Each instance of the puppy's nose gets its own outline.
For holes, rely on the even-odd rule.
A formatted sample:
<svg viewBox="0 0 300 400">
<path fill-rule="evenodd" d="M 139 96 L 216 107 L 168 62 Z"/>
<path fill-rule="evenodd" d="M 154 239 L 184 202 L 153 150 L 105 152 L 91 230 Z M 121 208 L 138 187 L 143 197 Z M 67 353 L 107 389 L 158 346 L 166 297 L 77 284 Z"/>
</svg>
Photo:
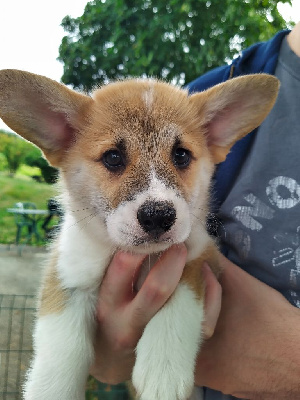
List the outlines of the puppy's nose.
<svg viewBox="0 0 300 400">
<path fill-rule="evenodd" d="M 147 201 L 141 205 L 137 213 L 137 217 L 140 224 L 144 231 L 152 236 L 157 237 L 166 232 L 171 228 L 174 223 L 176 219 L 176 210 L 171 202 L 163 201 Z"/>
</svg>

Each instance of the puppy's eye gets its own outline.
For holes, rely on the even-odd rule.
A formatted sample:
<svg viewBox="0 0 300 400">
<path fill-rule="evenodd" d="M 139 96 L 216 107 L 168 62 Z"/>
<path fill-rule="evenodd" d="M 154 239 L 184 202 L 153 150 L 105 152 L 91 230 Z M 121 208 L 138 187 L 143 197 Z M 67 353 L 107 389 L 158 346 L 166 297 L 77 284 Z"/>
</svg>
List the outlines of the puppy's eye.
<svg viewBox="0 0 300 400">
<path fill-rule="evenodd" d="M 174 165 L 178 168 L 187 168 L 190 163 L 191 159 L 191 155 L 190 151 L 180 147 L 177 147 L 173 152 L 173 161 Z"/>
<path fill-rule="evenodd" d="M 103 163 L 106 168 L 111 171 L 117 171 L 125 167 L 125 165 L 121 152 L 118 150 L 110 150 L 106 152 L 105 152 L 102 158 Z"/>
</svg>

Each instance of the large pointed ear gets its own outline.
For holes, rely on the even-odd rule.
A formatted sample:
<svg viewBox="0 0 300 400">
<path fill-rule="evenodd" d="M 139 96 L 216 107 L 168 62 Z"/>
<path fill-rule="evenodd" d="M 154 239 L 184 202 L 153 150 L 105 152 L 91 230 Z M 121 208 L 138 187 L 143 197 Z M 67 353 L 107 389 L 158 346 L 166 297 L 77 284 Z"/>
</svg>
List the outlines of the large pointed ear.
<svg viewBox="0 0 300 400">
<path fill-rule="evenodd" d="M 51 164 L 55 166 L 59 166 L 63 158 L 64 153 L 72 143 L 76 135 L 80 130 L 84 121 L 85 116 L 90 104 L 93 100 L 89 97 L 75 92 L 69 89 L 65 86 L 45 77 L 22 71 L 14 70 L 2 70 L 0 73 L 0 116 L 7 125 L 17 133 L 40 147 Z"/>
<path fill-rule="evenodd" d="M 265 74 L 258 74 L 256 75 L 248 75 L 232 79 L 224 83 L 218 85 L 206 91 L 192 95 L 189 99 L 197 108 L 201 123 L 207 134 L 208 145 L 212 155 L 213 160 L 216 164 L 224 161 L 234 143 L 260 125 L 272 108 L 275 102 L 278 93 L 279 85 L 278 79 L 273 76 Z"/>
</svg>

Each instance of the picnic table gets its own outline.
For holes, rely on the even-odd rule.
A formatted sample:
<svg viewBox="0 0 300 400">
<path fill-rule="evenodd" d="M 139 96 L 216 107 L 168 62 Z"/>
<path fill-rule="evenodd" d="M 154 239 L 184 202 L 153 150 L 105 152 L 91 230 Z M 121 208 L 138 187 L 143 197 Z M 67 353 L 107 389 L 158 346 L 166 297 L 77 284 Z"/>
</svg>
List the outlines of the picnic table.
<svg viewBox="0 0 300 400">
<path fill-rule="evenodd" d="M 15 204 L 14 208 L 8 208 L 7 212 L 13 214 L 15 218 L 15 222 L 17 227 L 16 238 L 16 244 L 18 245 L 20 241 L 23 228 L 25 228 L 25 237 L 26 243 L 31 240 L 34 235 L 39 242 L 41 238 L 38 232 L 38 222 L 44 218 L 49 215 L 49 210 L 43 209 L 37 209 L 35 203 L 24 202 L 20 202 Z"/>
</svg>

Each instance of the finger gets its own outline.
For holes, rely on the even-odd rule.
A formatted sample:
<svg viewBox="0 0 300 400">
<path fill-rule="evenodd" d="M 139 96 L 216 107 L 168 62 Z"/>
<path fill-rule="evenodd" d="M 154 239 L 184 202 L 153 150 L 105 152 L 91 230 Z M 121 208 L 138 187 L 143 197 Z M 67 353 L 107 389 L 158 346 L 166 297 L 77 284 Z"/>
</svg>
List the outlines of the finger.
<svg viewBox="0 0 300 400">
<path fill-rule="evenodd" d="M 100 298 L 108 304 L 116 306 L 124 302 L 129 296 L 133 296 L 132 288 L 136 273 L 146 255 L 140 255 L 123 252 L 117 252 L 113 258 L 109 266 L 106 274 L 100 288 Z"/>
<path fill-rule="evenodd" d="M 222 292 L 222 288 L 216 277 L 212 271 L 207 263 L 205 262 L 202 267 L 204 282 L 205 280 L 205 320 L 203 326 L 203 332 L 206 339 L 210 338 L 213 334 L 215 330 L 216 324 L 221 310 Z"/>
<path fill-rule="evenodd" d="M 165 252 L 163 254 L 151 270 L 137 295 L 132 303 L 132 308 L 133 322 L 136 327 L 144 327 L 156 313 L 165 303 L 172 294 L 179 282 L 185 265 L 187 252 L 186 247 L 182 244 L 174 245 Z"/>
</svg>

